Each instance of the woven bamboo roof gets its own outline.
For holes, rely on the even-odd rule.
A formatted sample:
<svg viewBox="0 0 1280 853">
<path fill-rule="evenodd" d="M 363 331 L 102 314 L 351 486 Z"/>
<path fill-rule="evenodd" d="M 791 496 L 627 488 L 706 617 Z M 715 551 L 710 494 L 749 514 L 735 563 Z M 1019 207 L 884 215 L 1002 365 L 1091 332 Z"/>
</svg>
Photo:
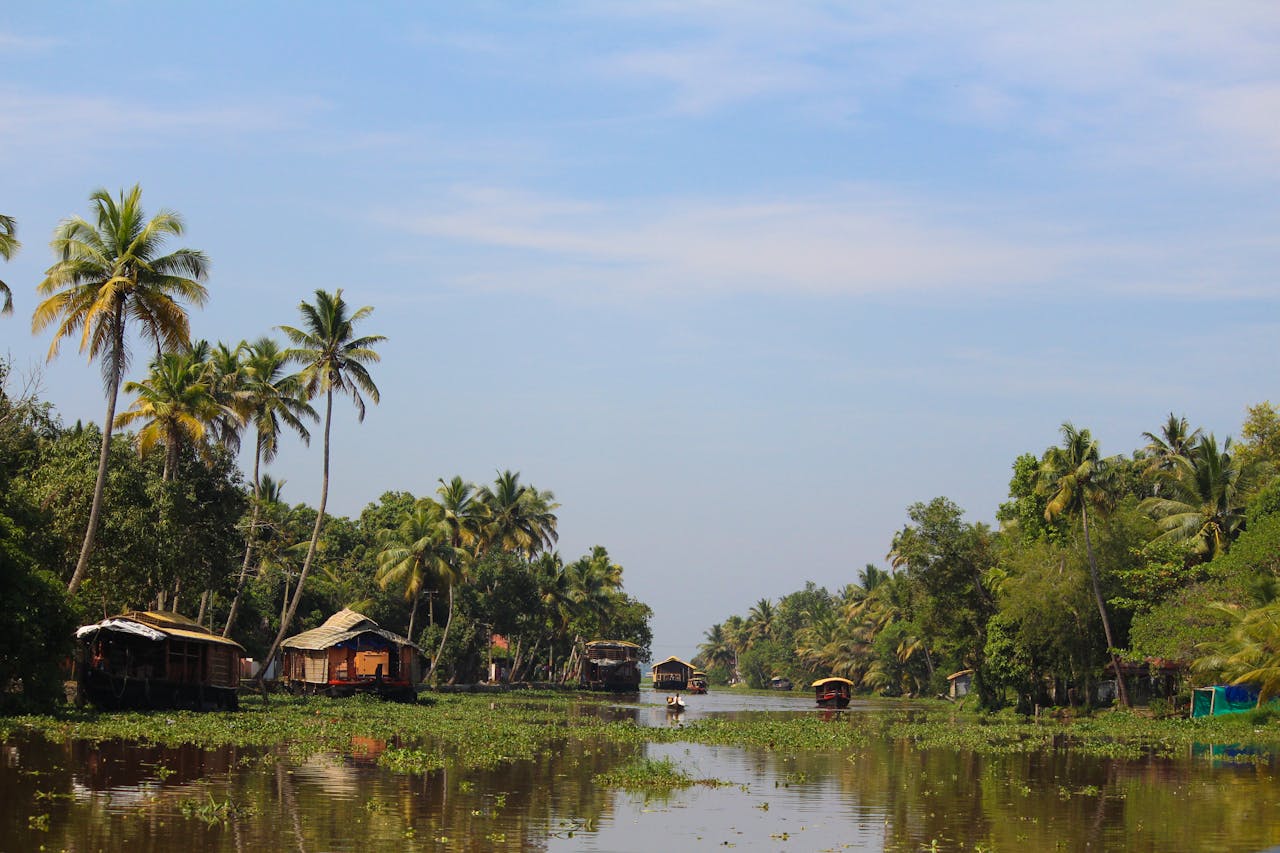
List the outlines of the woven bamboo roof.
<svg viewBox="0 0 1280 853">
<path fill-rule="evenodd" d="M 319 627 L 298 634 L 283 641 L 282 648 L 315 651 L 323 650 L 365 633 L 375 634 L 397 645 L 405 645 L 419 649 L 406 638 L 381 628 L 374 620 L 348 608 L 344 608 L 331 616 Z"/>
</svg>

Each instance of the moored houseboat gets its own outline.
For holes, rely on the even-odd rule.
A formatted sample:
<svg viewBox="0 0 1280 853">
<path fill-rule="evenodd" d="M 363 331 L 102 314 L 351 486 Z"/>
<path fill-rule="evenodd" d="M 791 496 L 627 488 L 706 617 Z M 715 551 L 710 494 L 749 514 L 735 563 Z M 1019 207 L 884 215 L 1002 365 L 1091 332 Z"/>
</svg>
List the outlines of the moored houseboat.
<svg viewBox="0 0 1280 853">
<path fill-rule="evenodd" d="M 685 690 L 694 671 L 693 665 L 673 656 L 651 666 L 652 685 L 654 689 L 663 690 Z"/>
<path fill-rule="evenodd" d="M 815 681 L 812 685 L 815 691 L 816 702 L 819 707 L 830 708 L 846 708 L 850 702 L 853 683 L 847 679 L 839 677 L 830 677 Z"/>
<path fill-rule="evenodd" d="M 81 697 L 100 707 L 113 709 L 130 708 L 153 708 L 236 709 L 242 647 L 234 641 L 217 635 L 181 614 L 165 611 L 131 611 L 77 629 L 76 678 Z"/>
<path fill-rule="evenodd" d="M 708 680 L 705 673 L 698 670 L 694 670 L 689 679 L 687 688 L 689 693 L 697 695 L 706 694 L 708 689 Z"/>
<path fill-rule="evenodd" d="M 356 693 L 371 693 L 390 698 L 412 700 L 416 697 L 416 684 L 421 680 L 423 652 L 406 638 L 384 629 L 363 614 L 345 608 L 330 617 L 320 626 L 287 639 L 281 644 L 282 654 L 279 682 L 294 693 L 321 693 L 332 696 L 347 696 Z"/>
<path fill-rule="evenodd" d="M 639 690 L 641 675 L 639 665 L 639 646 L 631 642 L 616 640 L 596 640 L 583 644 L 579 665 L 579 685 L 587 689 L 616 692 L 635 692 Z"/>
</svg>

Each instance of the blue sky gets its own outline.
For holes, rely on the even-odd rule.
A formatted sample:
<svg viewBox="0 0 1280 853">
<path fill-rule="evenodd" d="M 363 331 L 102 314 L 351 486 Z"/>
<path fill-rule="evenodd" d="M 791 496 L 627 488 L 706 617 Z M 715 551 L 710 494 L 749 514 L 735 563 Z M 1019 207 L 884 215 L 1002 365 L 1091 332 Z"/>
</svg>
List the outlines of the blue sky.
<svg viewBox="0 0 1280 853">
<path fill-rule="evenodd" d="M 15 316 L 0 319 L 3 347 L 69 421 L 102 419 L 100 378 L 71 348 L 45 366 L 48 337 L 28 333 L 35 284 L 52 259 L 46 241 L 60 218 L 87 214 L 88 193 L 142 183 L 147 209 L 176 208 L 188 221 L 184 243 L 211 256 L 210 303 L 192 316 L 196 335 L 233 342 L 297 322 L 296 304 L 321 287 L 376 308 L 366 331 L 388 335 L 375 376 L 384 397 L 361 424 L 344 408 L 335 427 L 332 510 L 352 516 L 389 488 L 430 494 L 441 476 L 484 481 L 508 467 L 561 500 L 560 551 L 569 560 L 602 543 L 625 568 L 626 588 L 655 608 L 655 655 L 691 655 L 710 624 L 814 580 L 835 590 L 883 556 L 910 503 L 946 494 L 977 520 L 992 521 L 1016 455 L 1050 446 L 1065 419 L 1093 429 L 1107 452 L 1130 452 L 1173 411 L 1220 435 L 1237 433 L 1247 405 L 1276 398 L 1280 202 L 1280 12 L 1273 3 L 981 4 L 920 6 L 683 2 L 420 4 L 18 4 L 0 21 L 0 211 L 16 217 L 24 249 L 0 271 L 15 293 Z M 290 501 L 318 500 L 319 448 L 286 447 L 274 468 Z"/>
</svg>

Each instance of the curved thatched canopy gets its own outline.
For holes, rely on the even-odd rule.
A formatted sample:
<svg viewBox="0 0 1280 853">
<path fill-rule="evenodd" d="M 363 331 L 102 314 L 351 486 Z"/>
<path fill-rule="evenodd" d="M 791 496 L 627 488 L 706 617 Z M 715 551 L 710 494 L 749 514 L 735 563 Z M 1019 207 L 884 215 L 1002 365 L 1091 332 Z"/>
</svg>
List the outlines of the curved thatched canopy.
<svg viewBox="0 0 1280 853">
<path fill-rule="evenodd" d="M 350 609 L 345 608 L 328 618 L 321 626 L 298 634 L 283 641 L 280 648 L 313 651 L 324 650 L 363 634 L 374 634 L 398 646 L 409 646 L 421 652 L 419 647 L 406 638 L 382 628 L 370 618 Z"/>
</svg>

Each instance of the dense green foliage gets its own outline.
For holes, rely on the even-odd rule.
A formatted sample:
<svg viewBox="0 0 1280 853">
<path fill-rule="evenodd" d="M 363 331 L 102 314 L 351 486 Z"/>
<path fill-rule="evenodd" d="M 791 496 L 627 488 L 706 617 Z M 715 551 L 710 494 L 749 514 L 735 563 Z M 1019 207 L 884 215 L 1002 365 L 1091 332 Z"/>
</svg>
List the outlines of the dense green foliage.
<svg viewBox="0 0 1280 853">
<path fill-rule="evenodd" d="M 505 470 L 489 485 L 422 474 L 422 494 L 388 493 L 353 520 L 327 514 L 330 459 L 334 396 L 352 403 L 359 418 L 380 396 L 371 372 L 382 337 L 359 328 L 374 308 L 347 306 L 341 290 L 299 304 L 299 326 L 280 325 L 292 346 L 285 348 L 268 336 L 234 345 L 192 339 L 186 306 L 204 303 L 208 259 L 194 249 L 163 250 L 166 240 L 183 234 L 182 219 L 170 210 L 146 217 L 137 186 L 114 197 L 101 189 L 91 196 L 92 221 L 73 216 L 57 227 L 52 244 L 57 259 L 38 288 L 43 300 L 34 308 L 32 330 L 54 329 L 51 359 L 64 339 L 79 338 L 82 353 L 100 363 L 108 409 L 102 425 L 63 425 L 50 405 L 37 399 L 38 375 L 20 384 L 0 359 L 0 701 L 5 709 L 56 700 L 74 624 L 137 609 L 174 610 L 242 643 L 253 656 L 270 657 L 284 636 L 314 627 L 343 606 L 361 610 L 390 629 L 408 634 L 431 654 L 431 676 L 443 681 L 486 678 L 492 663 L 508 678 L 568 679 L 574 648 L 600 634 L 650 647 L 649 609 L 623 591 L 623 570 L 602 546 L 567 564 L 553 549 L 558 534 L 555 497 Z M 263 471 L 291 434 L 307 443 L 315 421 L 321 421 L 323 476 L 318 506 L 285 503 L 284 485 Z M 131 328 L 156 349 L 139 377 L 128 377 Z M 12 218 L 0 216 L 0 257 L 18 250 Z M 246 435 L 253 435 L 252 471 L 247 483 L 234 458 Z M 129 396 L 126 409 L 115 413 L 120 394 Z M 6 311 L 11 293 L 0 287 Z"/>
<path fill-rule="evenodd" d="M 279 632 L 284 603 L 292 597 L 318 514 L 305 504 L 285 504 L 282 485 L 264 476 L 255 499 L 227 450 L 212 442 L 184 442 L 171 458 L 163 438 L 141 455 L 133 434 L 113 435 L 100 532 L 84 584 L 69 598 L 64 587 L 74 568 L 92 496 L 100 432 L 93 427 L 63 427 L 47 404 L 0 395 L 0 578 L 5 619 L 0 634 L 0 679 L 26 688 L 10 695 L 45 701 L 61 696 L 60 669 L 76 619 L 86 621 L 132 609 L 163 606 L 191 616 L 220 632 L 246 573 L 230 635 L 260 656 Z M 410 633 L 427 651 L 436 652 L 441 681 L 487 678 L 489 662 L 498 662 L 508 678 L 564 678 L 576 641 L 607 635 L 650 646 L 649 609 L 622 590 L 623 571 L 601 546 L 569 564 L 546 546 L 555 539 L 554 496 L 520 483 L 519 475 L 507 472 L 489 489 L 462 484 L 477 495 L 466 536 L 457 535 L 445 487 L 434 498 L 389 491 L 354 519 L 327 517 L 316 551 L 316 571 L 302 592 L 291 632 L 314 627 L 343 606 L 355 607 L 396 632 Z M 506 502 L 499 527 L 487 500 L 492 494 Z M 401 571 L 406 552 L 429 555 L 410 571 Z M 453 629 L 442 646 L 443 632 L 452 612 Z M 492 635 L 501 636 L 501 647 L 490 649 Z M 244 562 L 251 526 L 254 546 Z M 172 462 L 172 477 L 165 479 L 166 457 Z"/>
<path fill-rule="evenodd" d="M 809 585 L 774 602 L 763 598 L 744 616 L 732 616 L 710 628 L 695 660 L 722 682 L 766 686 L 771 676 L 783 675 L 799 686 L 826 675 L 846 676 L 865 691 L 889 695 L 940 695 L 948 691 L 948 674 L 970 670 L 979 705 L 993 709 L 1010 704 L 1027 713 L 1035 706 L 1096 702 L 1098 683 L 1114 679 L 1114 666 L 1180 664 L 1185 677 L 1180 688 L 1225 680 L 1260 685 L 1264 696 L 1280 690 L 1280 621 L 1274 603 L 1280 590 L 1280 492 L 1274 408 L 1266 404 L 1250 408 L 1241 444 L 1218 440 L 1173 415 L 1129 457 L 1103 457 L 1089 432 L 1064 423 L 1061 445 L 1015 457 L 1007 501 L 996 511 L 1000 530 L 964 521 L 962 509 L 942 496 L 907 508 L 908 523 L 891 539 L 888 571 L 869 564 L 837 594 Z M 1133 673 L 1119 686 L 1138 686 L 1137 702 L 1151 699 L 1144 679 Z M 783 612 L 805 614 L 799 625 L 777 618 Z"/>
</svg>

